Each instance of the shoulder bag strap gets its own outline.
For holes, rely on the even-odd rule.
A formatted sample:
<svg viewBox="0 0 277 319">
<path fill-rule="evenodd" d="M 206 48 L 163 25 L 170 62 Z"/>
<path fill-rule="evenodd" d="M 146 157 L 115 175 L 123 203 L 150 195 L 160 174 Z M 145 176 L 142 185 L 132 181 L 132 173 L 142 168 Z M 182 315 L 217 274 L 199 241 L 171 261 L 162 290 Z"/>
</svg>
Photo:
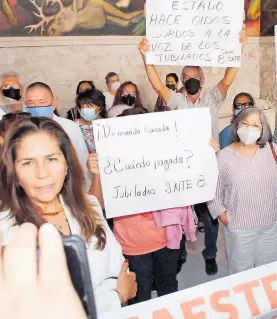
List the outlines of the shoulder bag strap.
<svg viewBox="0 0 277 319">
<path fill-rule="evenodd" d="M 277 156 L 276 152 L 272 143 L 270 143 L 271 150 L 274 158 L 277 164 Z"/>
</svg>

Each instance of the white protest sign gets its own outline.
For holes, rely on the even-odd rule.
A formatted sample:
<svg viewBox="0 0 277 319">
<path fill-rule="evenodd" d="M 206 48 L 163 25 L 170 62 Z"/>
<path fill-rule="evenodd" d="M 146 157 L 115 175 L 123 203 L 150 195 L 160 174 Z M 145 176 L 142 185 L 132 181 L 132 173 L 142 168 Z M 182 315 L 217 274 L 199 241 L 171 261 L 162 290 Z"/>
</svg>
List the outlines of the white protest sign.
<svg viewBox="0 0 277 319">
<path fill-rule="evenodd" d="M 197 319 L 248 319 L 252 318 L 259 319 L 277 319 L 277 262 L 217 280 L 172 294 L 132 306 L 123 308 L 117 312 L 101 314 L 98 319 Z"/>
<path fill-rule="evenodd" d="M 97 153 L 99 154 L 99 163 L 101 175 L 101 180 L 107 217 L 112 217 L 135 214 L 176 207 L 181 207 L 211 200 L 215 194 L 218 173 L 215 152 L 209 144 L 211 133 L 211 120 L 208 107 L 199 109 L 183 110 L 123 117 L 96 121 L 94 127 Z"/>
<path fill-rule="evenodd" d="M 151 51 L 147 55 L 147 64 L 174 65 L 191 65 L 213 67 L 239 67 L 241 62 L 241 45 L 239 41 L 239 34 L 242 28 L 243 22 L 244 0 L 212 0 L 206 1 L 192 0 L 188 1 L 162 0 L 147 0 L 147 29 L 146 33 L 151 45 Z"/>
</svg>

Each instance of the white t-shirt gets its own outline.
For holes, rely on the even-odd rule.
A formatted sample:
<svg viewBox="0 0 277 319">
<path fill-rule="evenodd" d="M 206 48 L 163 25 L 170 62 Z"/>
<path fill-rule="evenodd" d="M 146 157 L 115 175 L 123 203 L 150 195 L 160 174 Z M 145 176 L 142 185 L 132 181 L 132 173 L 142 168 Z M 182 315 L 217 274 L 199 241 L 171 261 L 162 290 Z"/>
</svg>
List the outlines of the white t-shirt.
<svg viewBox="0 0 277 319">
<path fill-rule="evenodd" d="M 5 116 L 5 113 L 0 107 L 0 119 L 1 121 L 4 114 Z"/>
<path fill-rule="evenodd" d="M 86 164 L 88 157 L 88 151 L 81 131 L 78 125 L 74 122 L 70 120 L 60 117 L 53 115 L 53 120 L 54 120 L 61 125 L 69 137 L 73 145 L 74 146 L 78 156 L 84 172 L 86 181 L 86 191 L 88 191 L 90 187 L 91 183 L 91 178 L 92 178 L 91 174 L 88 170 Z"/>
<path fill-rule="evenodd" d="M 106 99 L 106 108 L 107 112 L 110 110 L 113 104 L 115 96 L 108 92 L 105 92 L 103 93 Z"/>
</svg>

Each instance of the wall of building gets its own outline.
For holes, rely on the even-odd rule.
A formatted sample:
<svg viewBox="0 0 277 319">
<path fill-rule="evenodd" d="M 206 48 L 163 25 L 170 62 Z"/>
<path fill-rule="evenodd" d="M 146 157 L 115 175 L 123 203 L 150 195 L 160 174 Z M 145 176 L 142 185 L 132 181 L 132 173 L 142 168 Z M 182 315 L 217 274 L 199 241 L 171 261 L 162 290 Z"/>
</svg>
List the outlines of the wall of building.
<svg viewBox="0 0 277 319">
<path fill-rule="evenodd" d="M 0 43 L 0 68 L 1 72 L 13 70 L 20 74 L 22 82 L 26 86 L 34 81 L 44 81 L 50 85 L 58 99 L 60 109 L 63 113 L 74 105 L 74 100 L 77 83 L 83 79 L 93 80 L 99 89 L 105 90 L 104 76 L 111 71 L 119 73 L 122 81 L 131 80 L 135 82 L 141 90 L 143 102 L 146 107 L 152 108 L 156 100 L 156 95 L 148 81 L 137 46 L 140 39 L 136 37 L 97 37 L 93 38 L 77 37 L 65 37 L 61 39 L 42 39 L 32 38 L 27 42 L 23 39 L 18 38 L 14 39 L 8 38 Z M 249 92 L 256 98 L 260 97 L 274 99 L 275 73 L 275 59 L 273 38 L 250 38 L 243 54 L 242 66 L 236 80 L 229 93 L 228 98 L 219 115 L 224 116 L 231 113 L 231 101 L 235 94 L 241 91 Z M 212 68 L 206 68 L 204 72 L 206 77 L 206 88 L 214 85 L 223 77 L 224 69 Z M 168 72 L 181 73 L 181 67 L 159 67 L 158 70 L 163 80 Z"/>
</svg>

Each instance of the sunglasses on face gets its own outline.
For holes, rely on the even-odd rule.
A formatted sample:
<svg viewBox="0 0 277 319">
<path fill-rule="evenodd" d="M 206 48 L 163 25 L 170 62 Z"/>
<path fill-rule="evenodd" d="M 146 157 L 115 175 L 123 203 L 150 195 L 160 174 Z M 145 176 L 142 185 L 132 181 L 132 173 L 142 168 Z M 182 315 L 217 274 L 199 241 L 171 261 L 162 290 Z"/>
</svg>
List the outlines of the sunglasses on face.
<svg viewBox="0 0 277 319">
<path fill-rule="evenodd" d="M 6 90 L 7 90 L 11 88 L 15 89 L 19 89 L 20 88 L 18 84 L 8 84 L 6 85 L 1 89 Z"/>
<path fill-rule="evenodd" d="M 252 104 L 254 103 L 248 102 L 244 103 L 235 103 L 235 108 L 236 110 L 240 110 L 251 106 L 255 106 Z"/>
</svg>

